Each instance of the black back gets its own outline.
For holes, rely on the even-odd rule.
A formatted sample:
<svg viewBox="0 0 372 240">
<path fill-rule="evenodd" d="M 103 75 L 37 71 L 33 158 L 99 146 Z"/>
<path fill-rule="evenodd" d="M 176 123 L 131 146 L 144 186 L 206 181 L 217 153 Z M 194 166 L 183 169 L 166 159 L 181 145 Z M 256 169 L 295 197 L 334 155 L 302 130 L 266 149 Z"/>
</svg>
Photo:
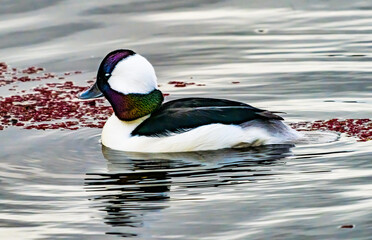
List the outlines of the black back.
<svg viewBox="0 0 372 240">
<path fill-rule="evenodd" d="M 217 123 L 226 124 L 239 124 L 256 119 L 270 119 L 283 120 L 281 117 L 267 111 L 253 107 L 244 103 L 222 99 L 198 98 L 184 98 L 165 103 L 147 119 L 138 126 L 132 133 L 132 135 L 147 136 L 161 136 L 168 135 L 172 133 L 178 133 L 187 131 L 200 126 Z"/>
</svg>

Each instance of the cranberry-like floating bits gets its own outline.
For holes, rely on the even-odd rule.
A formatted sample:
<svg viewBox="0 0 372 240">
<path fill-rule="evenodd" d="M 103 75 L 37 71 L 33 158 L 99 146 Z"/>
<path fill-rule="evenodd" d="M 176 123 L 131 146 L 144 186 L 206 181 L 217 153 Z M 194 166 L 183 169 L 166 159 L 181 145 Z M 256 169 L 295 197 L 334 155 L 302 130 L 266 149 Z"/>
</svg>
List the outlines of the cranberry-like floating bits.
<svg viewBox="0 0 372 240">
<path fill-rule="evenodd" d="M 54 79 L 59 82 L 49 82 L 34 88 L 28 94 L 24 89 L 18 92 L 14 95 L 7 97 L 0 97 L 0 131 L 9 126 L 22 127 L 26 129 L 65 129 L 76 130 L 83 127 L 96 128 L 102 128 L 106 120 L 113 112 L 112 108 L 104 104 L 104 99 L 85 101 L 78 99 L 77 95 L 87 87 L 77 86 L 71 81 L 59 81 L 70 77 L 75 74 L 81 74 L 81 71 L 64 72 L 62 77 L 52 73 L 45 72 L 44 68 L 32 66 L 21 70 L 9 67 L 5 62 L 0 62 L 0 87 L 11 84 L 13 84 L 10 90 L 17 91 L 18 84 L 14 85 L 16 83 L 39 81 L 50 79 Z M 302 131 L 324 130 L 344 133 L 348 136 L 354 136 L 360 141 L 367 141 L 372 140 L 372 119 L 346 119 L 346 120 L 334 119 L 330 120 L 320 120 L 312 122 L 301 122 L 289 124 L 295 129 Z M 196 84 L 193 82 L 171 81 L 167 83 L 175 86 L 173 87 L 185 87 L 190 85 L 201 86 L 205 86 L 205 84 Z M 89 83 L 94 83 L 95 78 L 87 81 Z M 164 93 L 163 96 L 169 96 L 169 93 Z M 231 82 L 237 84 L 240 82 Z"/>
<path fill-rule="evenodd" d="M 22 127 L 26 129 L 38 129 L 42 130 L 49 129 L 65 129 L 76 130 L 82 127 L 102 128 L 106 120 L 113 112 L 110 106 L 103 105 L 104 99 L 92 101 L 82 101 L 77 98 L 77 94 L 85 89 L 85 87 L 77 86 L 71 81 L 49 83 L 33 88 L 28 94 L 24 89 L 17 94 L 7 97 L 0 97 L 0 131 L 6 127 L 11 126 L 15 126 Z M 0 62 L 0 87 L 6 85 L 17 82 L 24 82 L 39 81 L 47 79 L 53 79 L 60 80 L 64 78 L 51 73 L 48 73 L 42 68 L 32 66 L 19 71 L 15 68 L 10 68 L 6 63 Z M 75 71 L 68 74 L 69 75 L 83 73 L 80 71 Z"/>
<path fill-rule="evenodd" d="M 352 136 L 358 138 L 358 141 L 367 141 L 372 140 L 372 119 L 347 119 L 343 120 L 337 119 L 333 119 L 329 120 L 320 120 L 312 122 L 306 122 L 290 123 L 291 127 L 299 131 L 305 131 L 322 130 L 333 131 L 341 133 L 345 133 L 348 136 Z"/>
</svg>

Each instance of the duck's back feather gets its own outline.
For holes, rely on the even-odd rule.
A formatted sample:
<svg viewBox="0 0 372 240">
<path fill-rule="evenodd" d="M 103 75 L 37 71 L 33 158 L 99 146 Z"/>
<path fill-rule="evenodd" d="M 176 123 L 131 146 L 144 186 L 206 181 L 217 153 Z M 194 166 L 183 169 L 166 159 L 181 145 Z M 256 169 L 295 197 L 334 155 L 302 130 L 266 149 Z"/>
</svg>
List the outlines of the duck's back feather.
<svg viewBox="0 0 372 240">
<path fill-rule="evenodd" d="M 278 120 L 283 120 L 281 117 L 271 112 L 256 108 L 246 104 L 239 102 L 222 99 L 198 98 L 185 98 L 168 102 L 164 104 L 148 118 L 132 131 L 132 135 L 143 136 L 164 136 L 176 133 L 184 132 L 200 126 L 217 123 L 226 124 L 240 124 L 257 119 L 265 119 L 269 120 L 273 119 Z"/>
</svg>

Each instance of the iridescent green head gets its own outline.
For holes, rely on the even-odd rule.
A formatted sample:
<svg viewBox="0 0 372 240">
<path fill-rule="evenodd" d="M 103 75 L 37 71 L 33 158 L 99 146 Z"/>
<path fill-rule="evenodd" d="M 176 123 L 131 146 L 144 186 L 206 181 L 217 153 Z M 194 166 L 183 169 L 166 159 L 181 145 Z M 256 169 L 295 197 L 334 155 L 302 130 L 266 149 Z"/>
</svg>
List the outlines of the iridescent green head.
<svg viewBox="0 0 372 240">
<path fill-rule="evenodd" d="M 117 117 L 124 121 L 130 121 L 147 115 L 159 108 L 163 101 L 163 95 L 157 88 L 157 78 L 153 66 L 145 58 L 131 50 L 121 49 L 109 53 L 102 61 L 98 70 L 96 83 L 89 89 L 78 96 L 82 99 L 87 99 L 100 97 L 104 95 L 111 104 Z"/>
</svg>

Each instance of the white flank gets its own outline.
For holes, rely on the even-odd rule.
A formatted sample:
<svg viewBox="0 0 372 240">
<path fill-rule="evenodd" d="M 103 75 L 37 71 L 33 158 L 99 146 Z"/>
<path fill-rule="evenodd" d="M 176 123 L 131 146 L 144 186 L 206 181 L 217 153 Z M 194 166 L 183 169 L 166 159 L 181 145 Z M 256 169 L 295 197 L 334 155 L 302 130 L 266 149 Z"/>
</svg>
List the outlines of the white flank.
<svg viewBox="0 0 372 240">
<path fill-rule="evenodd" d="M 124 59 L 117 64 L 111 74 L 111 76 L 108 81 L 109 84 L 112 89 L 124 94 L 137 93 L 145 94 L 150 92 L 157 88 L 157 79 L 154 68 L 148 60 L 139 54 L 135 54 Z"/>
<path fill-rule="evenodd" d="M 281 133 L 273 133 L 259 125 L 257 127 L 253 124 L 244 128 L 236 125 L 213 124 L 202 126 L 186 132 L 178 134 L 173 134 L 169 136 L 159 137 L 131 136 L 130 134 L 140 123 L 146 119 L 149 115 L 131 122 L 125 122 L 120 120 L 113 114 L 108 120 L 103 128 L 102 137 L 102 144 L 110 148 L 117 150 L 135 152 L 184 152 L 191 151 L 214 150 L 225 148 L 229 148 L 242 143 L 253 143 L 258 141 L 262 144 L 271 144 L 284 143 L 288 141 L 292 141 L 300 137 L 298 133 L 279 121 L 277 122 L 288 131 L 285 134 Z"/>
</svg>

